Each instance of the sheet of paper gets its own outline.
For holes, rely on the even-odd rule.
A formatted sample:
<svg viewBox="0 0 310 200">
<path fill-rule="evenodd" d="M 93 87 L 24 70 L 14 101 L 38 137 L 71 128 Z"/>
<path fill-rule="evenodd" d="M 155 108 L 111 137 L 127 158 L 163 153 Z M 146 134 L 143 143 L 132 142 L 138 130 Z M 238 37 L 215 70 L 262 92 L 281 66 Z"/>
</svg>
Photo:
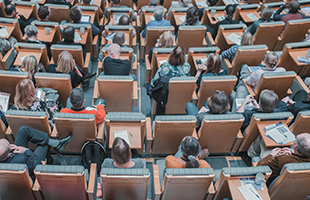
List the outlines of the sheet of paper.
<svg viewBox="0 0 310 200">
<path fill-rule="evenodd" d="M 243 196 L 246 200 L 263 200 L 260 196 L 259 194 L 251 184 L 248 184 L 238 187 L 239 190 Z"/>
<path fill-rule="evenodd" d="M 79 34 L 79 33 L 75 31 L 74 37 L 74 41 L 77 42 L 82 40 L 82 39 Z"/>
<path fill-rule="evenodd" d="M 275 128 L 272 129 L 267 131 L 265 134 L 265 135 L 269 137 L 279 144 L 286 144 L 295 140 L 295 136 L 285 125 L 281 123 L 277 123 Z"/>
<path fill-rule="evenodd" d="M 305 7 L 301 8 L 302 11 L 306 11 L 309 15 L 310 11 L 310 7 Z"/>
<path fill-rule="evenodd" d="M 154 16 L 150 16 L 148 17 L 152 20 L 155 20 Z"/>
<path fill-rule="evenodd" d="M 119 22 L 119 18 L 124 14 L 115 14 L 114 17 L 115 17 L 114 22 L 117 23 Z"/>
<path fill-rule="evenodd" d="M 208 57 L 207 57 L 203 59 L 201 59 L 201 63 L 205 63 L 207 61 Z"/>
<path fill-rule="evenodd" d="M 124 131 L 114 131 L 114 138 L 115 138 L 119 137 L 125 140 L 128 144 L 130 146 L 131 143 L 130 143 L 128 135 L 127 130 L 122 130 Z M 132 136 L 131 139 L 132 141 Z"/>
<path fill-rule="evenodd" d="M 252 13 L 246 14 L 246 16 L 252 21 L 257 21 L 259 18 L 255 15 Z"/>
<path fill-rule="evenodd" d="M 112 42 L 113 40 L 113 38 L 115 34 L 116 33 L 113 33 L 109 34 L 109 35 L 105 37 L 105 39 Z"/>
<path fill-rule="evenodd" d="M 256 71 L 262 69 L 259 67 L 248 67 L 248 69 L 250 73 L 251 74 L 255 72 Z"/>
<path fill-rule="evenodd" d="M 241 178 L 240 181 L 241 181 L 241 185 L 244 185 L 249 184 L 253 185 L 253 187 L 257 190 L 264 190 L 263 184 L 259 185 L 255 184 L 255 178 Z"/>
<path fill-rule="evenodd" d="M 0 110 L 2 110 L 5 114 L 8 109 L 10 94 L 8 93 L 0 92 Z"/>
<path fill-rule="evenodd" d="M 299 56 L 297 57 L 298 61 L 298 62 L 303 63 L 310 64 L 310 58 Z"/>
<path fill-rule="evenodd" d="M 273 10 L 273 12 L 271 18 L 272 19 L 274 15 L 274 14 L 276 11 L 277 10 Z"/>
<path fill-rule="evenodd" d="M 91 17 L 88 15 L 82 15 L 81 22 L 89 22 Z"/>
<path fill-rule="evenodd" d="M 178 4 L 178 1 L 172 1 L 171 4 L 172 5 Z"/>
<path fill-rule="evenodd" d="M 234 4 L 238 4 L 239 1 L 235 0 L 223 0 L 226 5 Z"/>
<path fill-rule="evenodd" d="M 0 36 L 5 37 L 9 36 L 9 34 L 5 26 L 4 26 L 0 28 Z"/>
<path fill-rule="evenodd" d="M 224 20 L 226 18 L 223 16 L 217 16 L 217 19 L 220 21 Z"/>
<path fill-rule="evenodd" d="M 186 20 L 186 16 L 183 16 L 179 17 L 180 20 L 184 22 Z"/>
<path fill-rule="evenodd" d="M 160 65 L 166 62 L 168 62 L 168 60 L 163 60 L 159 61 Z"/>
<path fill-rule="evenodd" d="M 238 45 L 242 44 L 241 43 L 241 36 L 240 36 L 235 33 L 232 33 L 226 37 L 227 39 L 233 42 Z"/>
</svg>

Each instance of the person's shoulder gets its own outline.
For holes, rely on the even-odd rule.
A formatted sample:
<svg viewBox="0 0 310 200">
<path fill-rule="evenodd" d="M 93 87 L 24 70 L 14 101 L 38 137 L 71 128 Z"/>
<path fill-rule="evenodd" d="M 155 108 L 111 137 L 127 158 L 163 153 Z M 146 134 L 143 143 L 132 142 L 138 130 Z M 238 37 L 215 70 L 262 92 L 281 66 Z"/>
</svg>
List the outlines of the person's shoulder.
<svg viewBox="0 0 310 200">
<path fill-rule="evenodd" d="M 132 158 L 134 159 L 130 159 L 135 162 L 134 168 L 144 168 L 145 167 L 144 162 L 145 161 L 140 158 Z"/>
<path fill-rule="evenodd" d="M 210 168 L 211 167 L 207 161 L 203 160 L 199 160 L 198 163 L 199 161 L 199 168 Z"/>
<path fill-rule="evenodd" d="M 115 167 L 114 166 L 113 164 L 114 160 L 110 158 L 106 158 L 102 164 L 102 167 L 109 168 Z"/>
</svg>

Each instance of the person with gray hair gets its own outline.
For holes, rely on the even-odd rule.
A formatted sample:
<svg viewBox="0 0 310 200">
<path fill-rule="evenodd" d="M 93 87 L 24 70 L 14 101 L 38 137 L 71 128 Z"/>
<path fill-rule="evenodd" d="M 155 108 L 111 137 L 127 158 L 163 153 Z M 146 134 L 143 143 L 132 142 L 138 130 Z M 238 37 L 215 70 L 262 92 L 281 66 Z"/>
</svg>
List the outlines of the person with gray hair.
<svg viewBox="0 0 310 200">
<path fill-rule="evenodd" d="M 272 172 L 272 173 L 268 180 L 267 181 L 267 186 L 269 186 L 276 177 L 279 176 L 282 169 L 285 164 L 290 163 L 299 163 L 310 162 L 310 134 L 308 133 L 302 133 L 298 135 L 297 135 L 295 140 L 292 146 L 293 150 L 291 151 L 290 149 L 286 148 L 276 148 L 272 150 L 270 154 L 261 160 L 259 161 L 257 166 L 269 166 Z"/>
<path fill-rule="evenodd" d="M 164 15 L 164 7 L 160 6 L 156 6 L 154 10 L 154 17 L 155 19 L 148 22 L 145 27 L 143 31 L 142 32 L 142 37 L 145 38 L 146 36 L 147 27 L 150 26 L 171 26 L 171 23 L 167 20 L 165 20 L 163 19 Z"/>
<path fill-rule="evenodd" d="M 12 47 L 9 41 L 4 38 L 0 36 L 0 54 L 3 58 L 5 55 Z"/>
<path fill-rule="evenodd" d="M 171 5 L 169 9 L 169 10 L 166 15 L 166 19 L 169 20 L 171 16 L 171 11 L 175 9 L 176 8 L 186 8 L 193 7 L 193 3 L 192 5 L 191 0 L 178 0 L 178 2 L 176 2 L 172 1 Z"/>
<path fill-rule="evenodd" d="M 68 100 L 67 98 L 66 108 L 63 108 L 60 112 L 60 113 L 64 113 L 83 114 L 91 114 L 95 115 L 96 120 L 96 124 L 102 123 L 104 121 L 106 113 L 105 109 L 106 101 L 100 98 L 95 102 L 94 106 L 90 107 L 84 108 L 85 99 L 84 98 L 84 93 L 82 89 L 80 88 L 73 88 L 70 93 Z"/>
</svg>

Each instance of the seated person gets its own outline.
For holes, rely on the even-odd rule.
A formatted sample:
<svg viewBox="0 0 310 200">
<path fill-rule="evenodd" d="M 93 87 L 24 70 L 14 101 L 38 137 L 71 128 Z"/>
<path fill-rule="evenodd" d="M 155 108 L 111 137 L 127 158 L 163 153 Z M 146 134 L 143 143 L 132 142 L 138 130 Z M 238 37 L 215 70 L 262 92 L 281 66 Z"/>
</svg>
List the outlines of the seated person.
<svg viewBox="0 0 310 200">
<path fill-rule="evenodd" d="M 208 31 L 212 33 L 213 40 L 214 39 L 215 39 L 217 35 L 218 31 L 220 25 L 227 24 L 237 24 L 240 22 L 236 20 L 233 20 L 234 15 L 236 8 L 236 6 L 231 4 L 229 5 L 227 5 L 224 11 L 224 15 L 225 19 L 221 21 L 218 21 L 214 26 L 213 31 Z M 208 28 L 209 30 L 209 27 Z"/>
<path fill-rule="evenodd" d="M 207 76 L 220 76 L 227 75 L 227 70 L 220 69 L 222 64 L 221 59 L 219 55 L 215 53 L 211 53 L 208 58 L 206 62 L 207 63 L 200 64 L 198 65 L 198 69 L 195 76 L 196 80 L 196 84 L 197 88 L 196 92 L 198 92 L 201 83 L 202 77 Z M 204 70 L 204 68 L 205 67 L 208 69 Z"/>
<path fill-rule="evenodd" d="M 84 97 L 84 93 L 82 89 L 80 88 L 73 88 L 68 99 L 66 104 L 66 108 L 64 108 L 59 112 L 64 113 L 83 114 L 91 114 L 95 115 L 96 119 L 96 124 L 102 123 L 104 121 L 106 113 L 105 110 L 105 102 L 103 99 L 99 99 L 94 103 L 95 108 L 87 107 L 85 110 L 84 105 L 85 101 Z"/>
<path fill-rule="evenodd" d="M 254 22 L 250 27 L 248 31 L 253 35 L 255 34 L 258 27 L 260 23 L 271 22 L 272 22 L 274 21 L 270 19 L 273 13 L 273 11 L 271 7 L 266 7 L 261 13 L 261 18 Z"/>
<path fill-rule="evenodd" d="M 122 0 L 113 0 L 109 1 L 110 5 L 107 7 L 112 7 L 123 8 L 129 8 L 125 5 L 121 5 Z M 136 20 L 136 14 L 132 9 L 132 17 L 135 22 Z M 104 12 L 104 14 L 107 18 L 108 17 L 107 14 L 108 14 L 107 12 L 107 8 L 106 8 Z"/>
<path fill-rule="evenodd" d="M 265 89 L 260 93 L 259 97 L 259 101 L 258 104 L 252 95 L 250 95 L 246 96 L 245 100 L 243 102 L 237 112 L 242 113 L 245 119 L 241 127 L 241 132 L 244 133 L 244 132 L 250 123 L 251 121 L 252 115 L 256 113 L 269 113 L 282 111 L 276 107 L 280 107 L 283 102 L 279 102 L 278 96 L 274 91 Z M 249 110 L 245 109 L 246 103 L 247 105 L 250 101 L 253 105 L 253 109 Z"/>
<path fill-rule="evenodd" d="M 165 31 L 164 33 L 160 35 L 159 39 L 157 40 L 158 42 L 154 45 L 156 46 L 152 48 L 149 53 L 148 58 L 150 63 L 151 63 L 153 54 L 153 49 L 156 47 L 163 48 L 167 48 L 172 47 L 174 42 L 174 38 L 172 32 L 170 31 Z"/>
<path fill-rule="evenodd" d="M 202 19 L 205 8 L 206 7 L 211 7 L 216 6 L 216 5 L 218 2 L 218 0 L 206 0 L 206 6 L 204 6 L 198 10 L 199 20 L 200 22 Z"/>
<path fill-rule="evenodd" d="M 154 8 L 158 5 L 158 1 L 160 0 L 149 0 L 150 3 L 147 5 L 142 6 L 138 12 L 138 14 L 140 17 L 141 19 L 142 15 L 142 9 L 147 8 Z"/>
<path fill-rule="evenodd" d="M 63 30 L 62 35 L 63 39 L 62 41 L 58 41 L 57 44 L 66 45 L 78 45 L 82 47 L 84 60 L 85 60 L 86 55 L 87 51 L 85 45 L 80 44 L 82 43 L 76 42 L 74 41 L 75 29 L 73 26 L 68 26 Z"/>
<path fill-rule="evenodd" d="M 221 91 L 217 90 L 213 95 L 208 98 L 203 107 L 199 110 L 198 109 L 195 104 L 191 103 L 193 102 L 188 102 L 186 105 L 185 109 L 188 115 L 195 115 L 197 119 L 196 123 L 196 127 L 197 131 L 200 128 L 204 118 L 204 115 L 211 114 L 224 114 L 229 113 L 230 107 L 230 101 L 224 91 Z"/>
<path fill-rule="evenodd" d="M 101 10 L 100 5 L 98 5 L 96 1 L 92 0 L 83 0 L 83 3 L 79 5 L 86 6 L 96 6 L 98 7 L 98 11 L 99 19 L 100 19 L 102 18 L 104 14 L 102 8 Z"/>
<path fill-rule="evenodd" d="M 35 79 L 34 77 L 35 73 L 39 71 L 38 63 L 36 57 L 32 55 L 29 55 L 24 58 L 20 67 L 11 67 L 7 70 L 12 71 L 28 72 L 28 73 L 30 77 L 33 82 L 33 83 L 36 88 L 36 84 Z M 44 68 L 43 64 L 42 67 Z"/>
<path fill-rule="evenodd" d="M 49 0 L 49 3 L 54 4 L 68 5 L 69 7 L 70 8 L 71 8 L 73 3 L 74 3 L 74 0 Z"/>
<path fill-rule="evenodd" d="M 154 13 L 154 17 L 155 19 L 150 21 L 146 24 L 144 29 L 141 33 L 143 38 L 147 37 L 146 36 L 147 27 L 150 26 L 171 26 L 171 23 L 167 20 L 165 20 L 163 19 L 164 15 L 164 8 L 161 6 L 157 6 L 156 8 L 155 6 Z"/>
<path fill-rule="evenodd" d="M 13 18 L 18 19 L 19 26 L 22 33 L 23 34 L 25 34 L 24 28 L 25 30 L 26 26 L 30 25 L 33 20 L 34 20 L 33 18 L 27 19 L 21 14 L 20 13 L 16 11 L 16 8 L 14 4 L 8 4 L 5 8 L 5 12 L 7 16 L 5 17 L 9 18 Z"/>
<path fill-rule="evenodd" d="M 72 23 L 77 24 L 89 24 L 91 25 L 91 29 L 93 37 L 100 34 L 100 29 L 96 27 L 93 23 L 89 22 L 81 22 L 82 14 L 82 10 L 77 6 L 73 6 L 70 10 L 70 18 L 72 21 Z M 63 22 L 62 23 L 62 24 L 66 22 L 65 21 Z"/>
<path fill-rule="evenodd" d="M 166 19 L 169 20 L 170 20 L 171 16 L 171 11 L 176 8 L 180 8 L 193 7 L 192 2 L 191 4 L 191 0 L 178 0 L 178 2 L 176 3 L 172 3 L 166 15 Z"/>
<path fill-rule="evenodd" d="M 102 60 L 103 64 L 104 72 L 102 72 L 102 74 L 107 75 L 129 75 L 131 71 L 131 63 L 128 59 L 124 60 L 120 59 L 121 49 L 121 47 L 117 44 L 113 44 L 108 47 L 107 52 L 108 56 L 107 56 Z"/>
<path fill-rule="evenodd" d="M 10 144 L 8 140 L 4 139 L 0 139 L 0 163 L 25 164 L 27 165 L 30 175 L 34 180 L 34 174 L 33 172 L 37 164 L 42 164 L 42 161 L 45 161 L 46 157 L 47 157 L 50 146 L 54 148 L 57 152 L 62 152 L 67 143 L 68 144 L 72 137 L 72 133 L 65 138 L 61 139 L 50 139 L 47 133 L 29 127 L 23 126 L 19 128 L 16 136 L 14 144 Z M 31 143 L 38 144 L 34 152 L 28 149 L 28 142 L 33 142 Z"/>
<path fill-rule="evenodd" d="M 189 7 L 186 12 L 186 21 L 185 21 L 180 25 L 183 26 L 185 25 L 188 26 L 201 25 L 201 23 L 198 19 L 198 12 L 197 8 L 193 7 Z"/>
<path fill-rule="evenodd" d="M 38 15 L 41 21 L 45 21 L 48 22 L 49 20 L 50 14 L 51 16 L 51 11 L 49 7 L 42 5 L 44 6 L 40 6 L 38 10 Z"/>
<path fill-rule="evenodd" d="M 45 44 L 47 52 L 49 59 L 51 59 L 52 55 L 51 53 L 50 44 L 44 43 L 45 42 L 40 42 L 37 37 L 38 37 L 38 30 L 36 26 L 34 25 L 28 25 L 25 29 L 25 31 L 24 29 L 26 36 L 27 34 L 26 42 L 29 43 L 36 43 Z"/>
<path fill-rule="evenodd" d="M 132 22 L 130 18 L 127 14 L 123 14 L 125 15 L 122 15 L 119 19 L 118 25 L 132 25 Z M 136 34 L 136 30 L 134 26 L 133 25 L 132 36 L 134 38 Z"/>
<path fill-rule="evenodd" d="M 110 158 L 106 158 L 103 163 L 101 167 L 104 168 L 145 168 L 145 164 L 141 158 L 136 158 L 132 159 L 132 155 L 131 150 L 127 142 L 123 139 L 119 137 L 118 137 L 114 139 L 113 145 L 111 151 L 111 155 L 112 159 Z"/>
<path fill-rule="evenodd" d="M 239 47 L 240 46 L 254 45 L 253 44 L 253 35 L 249 32 L 244 32 L 241 37 L 241 45 L 234 45 L 227 50 L 226 50 L 221 53 L 221 57 L 224 58 L 226 58 L 232 63 L 234 59 L 236 54 Z"/>
<path fill-rule="evenodd" d="M 185 61 L 185 50 L 182 46 L 178 45 L 174 49 L 170 54 L 167 62 L 162 63 L 156 73 L 154 77 L 151 81 L 151 85 L 154 86 L 154 82 L 164 76 L 172 77 L 176 77 L 189 76 L 190 69 L 190 65 Z"/>
<path fill-rule="evenodd" d="M 172 155 L 167 156 L 165 160 L 165 167 L 168 168 L 210 168 L 210 166 L 204 159 L 203 161 L 203 157 L 207 156 L 208 153 L 205 154 L 207 155 L 201 156 L 206 152 L 208 152 L 207 148 L 204 152 L 203 152 L 197 139 L 191 136 L 186 136 L 182 141 L 178 151 L 174 156 Z"/>
</svg>

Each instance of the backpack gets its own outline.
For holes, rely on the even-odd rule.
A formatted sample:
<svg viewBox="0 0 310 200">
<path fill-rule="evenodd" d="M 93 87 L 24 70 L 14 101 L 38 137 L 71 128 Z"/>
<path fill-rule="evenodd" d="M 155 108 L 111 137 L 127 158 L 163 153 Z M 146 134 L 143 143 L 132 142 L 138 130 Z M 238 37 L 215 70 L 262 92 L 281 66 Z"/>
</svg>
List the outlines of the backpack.
<svg viewBox="0 0 310 200">
<path fill-rule="evenodd" d="M 101 166 L 103 162 L 107 156 L 105 148 L 99 142 L 95 141 L 88 141 L 83 145 L 81 149 L 82 159 L 83 166 L 87 169 L 90 170 L 90 167 L 91 163 L 96 163 L 97 165 L 97 174 L 99 174 L 101 169 Z"/>
</svg>

